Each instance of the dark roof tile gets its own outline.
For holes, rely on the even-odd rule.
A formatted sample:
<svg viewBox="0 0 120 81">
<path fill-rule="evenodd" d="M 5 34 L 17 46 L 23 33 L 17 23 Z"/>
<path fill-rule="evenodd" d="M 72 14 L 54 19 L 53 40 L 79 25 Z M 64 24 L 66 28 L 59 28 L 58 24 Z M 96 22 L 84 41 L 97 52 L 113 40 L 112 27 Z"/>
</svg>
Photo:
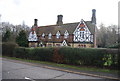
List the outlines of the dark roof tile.
<svg viewBox="0 0 120 81">
<path fill-rule="evenodd" d="M 47 34 L 52 33 L 54 35 L 58 32 L 56 31 L 60 31 L 61 34 L 65 34 L 63 33 L 67 30 L 69 34 L 73 34 L 73 33 L 80 22 L 77 22 L 73 23 L 68 23 L 60 25 L 54 25 L 42 26 L 38 27 L 37 33 L 39 34 L 37 35 L 40 35 L 44 33 L 47 35 Z M 85 22 L 88 27 L 88 28 L 93 35 L 94 32 L 94 25 L 90 22 L 92 21 L 85 21 Z"/>
</svg>

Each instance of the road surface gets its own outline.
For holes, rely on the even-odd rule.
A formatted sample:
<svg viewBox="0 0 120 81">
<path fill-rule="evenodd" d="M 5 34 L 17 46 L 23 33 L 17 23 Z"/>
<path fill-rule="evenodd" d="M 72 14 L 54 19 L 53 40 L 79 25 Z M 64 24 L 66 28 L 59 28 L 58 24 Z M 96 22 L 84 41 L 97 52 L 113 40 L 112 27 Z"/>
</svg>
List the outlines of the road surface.
<svg viewBox="0 0 120 81">
<path fill-rule="evenodd" d="M 28 79 L 32 81 L 35 81 L 35 79 L 49 79 L 47 80 L 54 79 L 101 79 L 103 78 L 96 77 L 88 76 L 77 74 L 66 72 L 56 70 L 44 68 L 39 66 L 36 66 L 25 63 L 23 63 L 12 61 L 5 59 L 3 60 L 2 61 L 2 79 Z"/>
</svg>

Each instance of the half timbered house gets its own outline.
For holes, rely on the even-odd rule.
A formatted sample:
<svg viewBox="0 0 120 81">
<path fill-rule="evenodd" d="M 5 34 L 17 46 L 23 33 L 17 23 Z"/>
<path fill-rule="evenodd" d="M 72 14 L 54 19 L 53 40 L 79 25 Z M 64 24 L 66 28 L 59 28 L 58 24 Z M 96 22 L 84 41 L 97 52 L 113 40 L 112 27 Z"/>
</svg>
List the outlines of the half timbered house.
<svg viewBox="0 0 120 81">
<path fill-rule="evenodd" d="M 62 17 L 63 19 L 63 15 L 59 15 L 56 17 L 58 17 L 56 25 L 40 26 L 37 25 L 37 19 L 34 20 L 34 25 L 31 29 L 31 31 L 28 38 L 29 43 L 29 47 L 56 47 L 65 46 L 76 47 L 87 48 L 96 47 L 96 31 L 95 33 L 96 27 L 96 11 L 94 8 L 92 11 L 92 16 L 91 21 L 84 21 L 82 18 L 80 22 L 70 23 L 63 24 Z"/>
</svg>

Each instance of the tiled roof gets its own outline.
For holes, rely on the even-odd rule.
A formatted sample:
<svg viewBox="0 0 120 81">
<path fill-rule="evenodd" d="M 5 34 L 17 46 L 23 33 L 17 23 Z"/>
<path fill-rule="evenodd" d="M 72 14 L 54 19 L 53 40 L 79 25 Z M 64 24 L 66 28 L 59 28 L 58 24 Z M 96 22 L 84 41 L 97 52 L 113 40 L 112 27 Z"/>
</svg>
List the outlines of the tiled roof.
<svg viewBox="0 0 120 81">
<path fill-rule="evenodd" d="M 73 23 L 68 23 L 60 25 L 54 25 L 42 26 L 38 27 L 37 31 L 36 31 L 38 35 L 40 35 L 44 33 L 47 35 L 50 33 L 52 33 L 54 35 L 58 32 L 56 31 L 60 31 L 60 34 L 65 34 L 63 33 L 67 30 L 69 34 L 73 34 L 73 33 L 78 25 L 79 25 L 80 22 L 77 22 Z M 92 21 L 85 21 L 85 22 L 88 27 L 88 28 L 93 35 L 94 32 L 94 25 L 90 22 Z"/>
</svg>

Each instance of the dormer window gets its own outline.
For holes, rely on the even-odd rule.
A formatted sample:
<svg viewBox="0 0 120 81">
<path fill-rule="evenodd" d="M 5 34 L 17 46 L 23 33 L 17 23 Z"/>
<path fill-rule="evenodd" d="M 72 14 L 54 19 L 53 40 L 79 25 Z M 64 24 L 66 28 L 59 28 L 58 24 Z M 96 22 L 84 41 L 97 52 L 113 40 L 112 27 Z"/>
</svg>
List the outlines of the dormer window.
<svg viewBox="0 0 120 81">
<path fill-rule="evenodd" d="M 43 32 L 42 37 L 43 38 L 45 38 L 45 34 Z"/>
<path fill-rule="evenodd" d="M 62 46 L 68 46 L 67 42 L 64 40 L 61 45 Z"/>
<path fill-rule="evenodd" d="M 48 35 L 48 39 L 51 39 L 52 38 L 52 34 L 50 32 Z"/>
<path fill-rule="evenodd" d="M 29 37 L 28 37 L 28 41 L 37 41 L 37 36 L 35 31 L 30 32 Z M 34 33 L 33 33 L 34 32 Z"/>
<path fill-rule="evenodd" d="M 56 38 L 59 39 L 60 38 L 60 34 L 59 30 L 56 34 Z"/>
<path fill-rule="evenodd" d="M 64 34 L 64 38 L 68 38 L 69 36 L 69 34 L 67 30 L 66 30 Z"/>
</svg>

